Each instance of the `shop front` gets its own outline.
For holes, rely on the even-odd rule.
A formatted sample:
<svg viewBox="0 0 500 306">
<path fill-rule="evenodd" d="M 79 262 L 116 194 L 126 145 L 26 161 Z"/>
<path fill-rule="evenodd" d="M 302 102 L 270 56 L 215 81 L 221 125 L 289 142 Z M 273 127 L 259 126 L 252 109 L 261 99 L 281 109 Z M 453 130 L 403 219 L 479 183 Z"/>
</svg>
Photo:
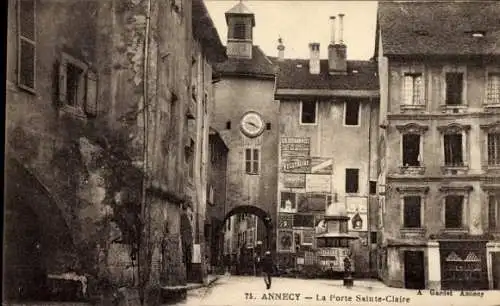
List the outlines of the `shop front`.
<svg viewBox="0 0 500 306">
<path fill-rule="evenodd" d="M 459 240 L 453 241 L 440 241 L 441 281 L 441 289 L 452 289 L 459 290 L 463 289 L 470 290 L 483 290 L 488 289 L 487 262 L 486 257 L 486 241 Z"/>
</svg>

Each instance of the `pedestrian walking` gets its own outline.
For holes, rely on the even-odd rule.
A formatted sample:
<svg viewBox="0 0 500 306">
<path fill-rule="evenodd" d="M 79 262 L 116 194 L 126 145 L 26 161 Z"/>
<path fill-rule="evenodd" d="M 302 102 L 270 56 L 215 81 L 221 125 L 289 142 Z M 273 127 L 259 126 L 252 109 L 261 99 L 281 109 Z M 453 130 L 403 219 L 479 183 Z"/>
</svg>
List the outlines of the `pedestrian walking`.
<svg viewBox="0 0 500 306">
<path fill-rule="evenodd" d="M 261 265 L 265 283 L 267 289 L 270 289 L 272 280 L 271 278 L 274 270 L 274 265 L 272 257 L 270 251 L 266 251 L 262 260 L 262 264 Z"/>
</svg>

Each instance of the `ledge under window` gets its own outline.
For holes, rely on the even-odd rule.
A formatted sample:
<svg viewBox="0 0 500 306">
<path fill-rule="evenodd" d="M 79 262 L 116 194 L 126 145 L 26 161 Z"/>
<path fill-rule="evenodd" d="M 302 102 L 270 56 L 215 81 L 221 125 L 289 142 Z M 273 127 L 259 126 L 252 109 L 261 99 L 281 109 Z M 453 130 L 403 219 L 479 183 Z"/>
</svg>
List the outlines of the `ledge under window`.
<svg viewBox="0 0 500 306">
<path fill-rule="evenodd" d="M 462 227 L 464 228 L 446 228 L 442 230 L 442 233 L 451 234 L 467 234 L 469 231 L 470 230 L 466 227 Z"/>
<path fill-rule="evenodd" d="M 82 120 L 86 121 L 87 119 L 87 117 L 83 109 L 84 108 L 70 106 L 68 105 L 64 105 L 59 108 L 59 113 L 60 115 L 67 114 L 79 119 Z"/>
<path fill-rule="evenodd" d="M 400 110 L 403 111 L 420 110 L 425 110 L 426 106 L 425 104 L 400 104 Z"/>
<path fill-rule="evenodd" d="M 486 109 L 500 109 L 500 103 L 499 103 L 488 102 L 483 105 L 483 107 Z"/>
<path fill-rule="evenodd" d="M 401 238 L 423 237 L 425 235 L 426 231 L 426 229 L 421 227 L 415 228 L 408 228 L 404 227 L 400 229 L 400 232 Z"/>
<path fill-rule="evenodd" d="M 425 173 L 425 167 L 423 166 L 401 166 L 399 167 L 400 171 L 400 174 L 407 175 L 421 175 Z"/>
<path fill-rule="evenodd" d="M 443 166 L 442 165 L 441 170 L 444 175 L 460 175 L 467 174 L 467 173 L 469 169 L 468 165 L 464 165 L 460 166 Z"/>
<path fill-rule="evenodd" d="M 442 112 L 449 113 L 464 113 L 467 111 L 468 107 L 468 105 L 460 104 L 453 105 L 453 104 L 444 104 L 440 106 Z"/>
</svg>

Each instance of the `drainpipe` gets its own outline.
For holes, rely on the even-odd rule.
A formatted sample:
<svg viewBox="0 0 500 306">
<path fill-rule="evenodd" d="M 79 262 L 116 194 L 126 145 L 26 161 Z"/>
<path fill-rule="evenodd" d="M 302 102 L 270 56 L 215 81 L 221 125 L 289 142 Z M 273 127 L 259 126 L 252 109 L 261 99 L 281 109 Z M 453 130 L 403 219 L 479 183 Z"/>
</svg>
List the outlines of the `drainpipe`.
<svg viewBox="0 0 500 306">
<path fill-rule="evenodd" d="M 144 56 L 143 69 L 143 132 L 144 136 L 143 147 L 143 174 L 144 176 L 142 185 L 141 208 L 141 214 L 140 219 L 142 223 L 142 238 L 139 242 L 142 244 L 139 249 L 138 271 L 139 275 L 139 285 L 141 304 L 144 304 L 144 295 L 145 291 L 143 287 L 145 284 L 145 271 L 150 269 L 146 268 L 147 259 L 149 256 L 149 251 L 148 247 L 149 239 L 146 234 L 149 234 L 149 225 L 146 221 L 146 215 L 147 205 L 146 192 L 148 181 L 148 134 L 147 136 L 148 128 L 148 110 L 146 106 L 148 105 L 148 75 L 149 71 L 148 67 L 149 61 L 149 41 L 150 29 L 151 7 L 151 0 L 148 0 L 147 4 L 145 36 L 143 51 Z M 142 260 L 143 265 L 140 264 Z"/>
<path fill-rule="evenodd" d="M 371 263 L 372 248 L 371 235 L 371 221 L 370 192 L 371 167 L 371 142 L 372 138 L 371 131 L 372 130 L 371 125 L 372 118 L 373 112 L 372 98 L 370 96 L 369 101 L 369 105 L 370 109 L 369 114 L 369 122 L 368 131 L 369 135 L 368 140 L 368 169 L 367 173 L 368 177 L 368 186 L 367 209 L 367 225 L 368 235 L 367 239 L 369 250 L 368 254 L 369 266 L 369 273 L 372 274 Z"/>
</svg>

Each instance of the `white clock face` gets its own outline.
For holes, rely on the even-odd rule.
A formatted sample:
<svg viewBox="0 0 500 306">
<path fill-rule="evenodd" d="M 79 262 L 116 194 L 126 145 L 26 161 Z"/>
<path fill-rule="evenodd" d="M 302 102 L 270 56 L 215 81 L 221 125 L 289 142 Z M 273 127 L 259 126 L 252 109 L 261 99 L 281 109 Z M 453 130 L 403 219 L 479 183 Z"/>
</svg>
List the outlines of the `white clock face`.
<svg viewBox="0 0 500 306">
<path fill-rule="evenodd" d="M 241 121 L 241 129 L 244 134 L 249 137 L 256 137 L 260 135 L 263 131 L 264 129 L 264 123 L 261 117 L 258 113 L 254 112 L 247 112 L 243 117 Z"/>
</svg>

